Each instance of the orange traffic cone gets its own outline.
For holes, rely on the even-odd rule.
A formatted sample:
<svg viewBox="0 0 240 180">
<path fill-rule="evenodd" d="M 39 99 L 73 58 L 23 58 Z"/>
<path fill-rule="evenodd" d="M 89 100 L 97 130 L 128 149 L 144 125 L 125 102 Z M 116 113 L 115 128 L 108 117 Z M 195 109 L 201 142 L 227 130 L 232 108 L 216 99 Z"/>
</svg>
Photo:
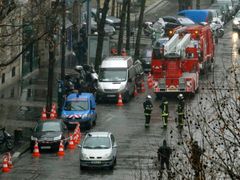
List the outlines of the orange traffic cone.
<svg viewBox="0 0 240 180">
<path fill-rule="evenodd" d="M 58 156 L 64 156 L 65 155 L 64 151 L 64 147 L 63 142 L 61 139 L 59 147 Z"/>
<path fill-rule="evenodd" d="M 73 142 L 73 137 L 74 136 L 70 135 L 70 139 L 68 145 L 68 149 L 75 149 L 74 140 Z"/>
<path fill-rule="evenodd" d="M 116 105 L 119 106 L 123 106 L 124 105 L 122 100 L 122 96 L 120 92 L 118 96 L 118 101 Z"/>
<path fill-rule="evenodd" d="M 56 106 L 57 105 L 53 104 L 51 109 L 50 118 L 51 119 L 56 119 L 57 117 Z"/>
<path fill-rule="evenodd" d="M 11 170 L 13 167 L 13 166 L 11 154 L 10 152 L 7 153 L 8 162 L 8 166 Z"/>
<path fill-rule="evenodd" d="M 2 171 L 2 172 L 6 173 L 4 172 L 9 172 L 10 170 L 8 166 L 8 160 L 7 156 L 4 156 L 3 160 Z"/>
<path fill-rule="evenodd" d="M 44 106 L 41 114 L 41 120 L 46 120 L 47 118 L 46 108 Z"/>
<path fill-rule="evenodd" d="M 147 83 L 148 83 L 148 87 L 150 90 L 153 86 L 153 83 L 151 73 L 149 73 Z"/>
<path fill-rule="evenodd" d="M 39 148 L 38 147 L 38 143 L 36 140 L 35 143 L 34 148 L 32 156 L 35 157 L 40 157 Z"/>
<path fill-rule="evenodd" d="M 79 144 L 79 140 L 78 142 L 79 138 L 79 133 L 78 132 L 74 132 L 73 138 L 74 144 Z"/>
<path fill-rule="evenodd" d="M 143 82 L 142 80 L 141 87 L 141 92 L 145 92 L 144 80 Z"/>
<path fill-rule="evenodd" d="M 137 85 L 135 85 L 134 93 L 134 97 L 138 95 Z"/>
</svg>

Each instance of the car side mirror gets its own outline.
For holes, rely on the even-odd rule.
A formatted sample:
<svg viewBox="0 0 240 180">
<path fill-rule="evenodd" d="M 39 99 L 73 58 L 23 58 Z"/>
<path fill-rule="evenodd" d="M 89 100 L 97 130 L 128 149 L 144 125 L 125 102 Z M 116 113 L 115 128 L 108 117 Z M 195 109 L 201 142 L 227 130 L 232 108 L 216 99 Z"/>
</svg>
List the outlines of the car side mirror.
<svg viewBox="0 0 240 180">
<path fill-rule="evenodd" d="M 111 147 L 113 148 L 117 148 L 117 145 L 115 144 Z"/>
<path fill-rule="evenodd" d="M 83 146 L 80 144 L 79 143 L 78 148 L 81 148 Z"/>
</svg>

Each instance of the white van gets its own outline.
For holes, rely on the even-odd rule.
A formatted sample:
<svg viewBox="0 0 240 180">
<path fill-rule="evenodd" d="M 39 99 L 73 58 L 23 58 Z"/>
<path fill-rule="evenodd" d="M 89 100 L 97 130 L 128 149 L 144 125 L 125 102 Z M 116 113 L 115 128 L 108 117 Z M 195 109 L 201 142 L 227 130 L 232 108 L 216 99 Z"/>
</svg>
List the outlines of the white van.
<svg viewBox="0 0 240 180">
<path fill-rule="evenodd" d="M 124 102 L 128 102 L 130 98 L 130 97 L 134 95 L 135 85 L 136 74 L 132 57 L 128 56 L 112 56 L 104 59 L 101 64 L 99 70 L 99 75 L 98 88 L 96 96 L 97 101 L 103 99 L 117 99 L 119 94 L 120 92 L 121 94 Z"/>
</svg>

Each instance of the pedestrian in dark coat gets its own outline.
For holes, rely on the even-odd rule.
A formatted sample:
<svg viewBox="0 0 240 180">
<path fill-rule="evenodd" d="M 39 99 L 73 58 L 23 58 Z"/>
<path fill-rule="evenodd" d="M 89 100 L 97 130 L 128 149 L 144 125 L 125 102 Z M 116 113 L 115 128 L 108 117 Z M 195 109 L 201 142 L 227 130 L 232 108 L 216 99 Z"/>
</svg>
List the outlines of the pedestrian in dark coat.
<svg viewBox="0 0 240 180">
<path fill-rule="evenodd" d="M 193 168 L 195 173 L 195 177 L 198 178 L 200 174 L 200 173 L 202 170 L 202 166 L 201 157 L 205 150 L 203 149 L 199 146 L 197 141 L 195 141 L 191 143 L 191 155 L 190 159 L 192 167 Z"/>
<path fill-rule="evenodd" d="M 158 159 L 160 162 L 160 169 L 163 170 L 164 170 L 164 164 L 165 164 L 168 171 L 170 171 L 170 167 L 169 162 L 172 151 L 172 149 L 171 148 L 167 146 L 167 144 L 166 140 L 163 140 L 163 145 L 159 147 L 158 152 Z"/>
</svg>

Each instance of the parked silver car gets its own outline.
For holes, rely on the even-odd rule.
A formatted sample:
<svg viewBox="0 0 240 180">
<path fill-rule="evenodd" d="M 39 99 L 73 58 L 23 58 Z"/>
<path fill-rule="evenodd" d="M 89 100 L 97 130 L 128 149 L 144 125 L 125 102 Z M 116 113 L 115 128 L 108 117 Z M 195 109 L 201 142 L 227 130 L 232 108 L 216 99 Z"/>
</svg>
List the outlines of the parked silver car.
<svg viewBox="0 0 240 180">
<path fill-rule="evenodd" d="M 91 133 L 87 133 L 81 145 L 79 145 L 80 149 L 80 168 L 83 169 L 86 167 L 108 167 L 111 169 L 113 169 L 116 163 L 117 155 L 117 144 L 114 137 L 112 133 L 108 132 L 89 132 Z"/>
</svg>

